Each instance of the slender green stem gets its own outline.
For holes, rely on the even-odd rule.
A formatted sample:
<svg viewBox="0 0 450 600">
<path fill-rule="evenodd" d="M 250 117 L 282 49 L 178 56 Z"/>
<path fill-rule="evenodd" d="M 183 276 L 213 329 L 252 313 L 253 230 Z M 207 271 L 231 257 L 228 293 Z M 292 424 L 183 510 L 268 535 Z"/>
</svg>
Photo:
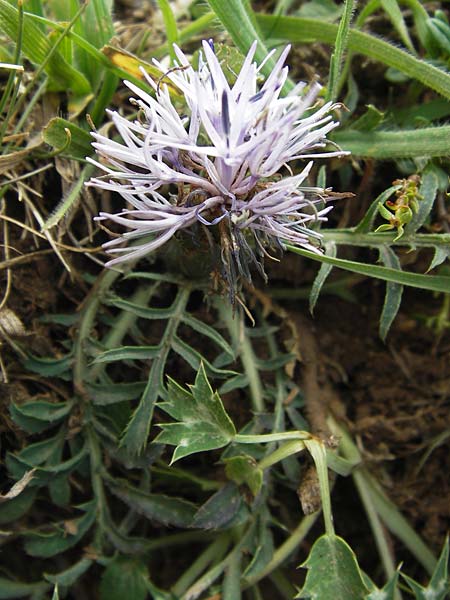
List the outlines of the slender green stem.
<svg viewBox="0 0 450 600">
<path fill-rule="evenodd" d="M 177 597 L 182 596 L 191 585 L 212 562 L 216 561 L 220 561 L 227 550 L 231 541 L 229 533 L 227 532 L 218 536 L 216 540 L 206 548 L 183 574 L 171 588 L 171 592 Z"/>
<path fill-rule="evenodd" d="M 279 566 L 284 563 L 289 556 L 294 552 L 305 538 L 319 516 L 320 512 L 317 512 L 313 514 L 305 516 L 289 538 L 275 551 L 271 560 L 263 569 L 254 575 L 243 579 L 243 585 L 244 589 L 251 587 L 271 573 Z"/>
<path fill-rule="evenodd" d="M 240 357 L 243 367 L 248 379 L 253 409 L 257 412 L 264 412 L 265 408 L 262 382 L 256 365 L 255 354 L 249 337 L 246 333 L 246 329 L 243 316 L 240 312 L 234 311 L 229 305 L 220 299 L 216 304 L 220 314 L 228 329 L 234 346 L 240 350 Z"/>
<path fill-rule="evenodd" d="M 274 451 L 270 454 L 262 459 L 258 464 L 259 468 L 264 470 L 286 458 L 294 454 L 296 454 L 304 450 L 305 450 L 305 444 L 301 441 L 291 441 L 281 446 Z"/>
<path fill-rule="evenodd" d="M 181 596 L 180 600 L 196 600 L 204 591 L 208 589 L 213 582 L 220 576 L 234 558 L 237 553 L 241 553 L 243 547 L 245 547 L 249 539 L 254 532 L 254 524 L 248 528 L 246 533 L 242 536 L 240 541 L 227 556 L 208 571 Z"/>
<path fill-rule="evenodd" d="M 289 431 L 287 432 L 281 432 L 266 434 L 237 434 L 233 439 L 234 443 L 250 444 L 254 444 L 275 442 L 291 440 L 311 440 L 311 434 L 304 431 Z"/>
<path fill-rule="evenodd" d="M 83 393 L 84 389 L 84 382 L 87 375 L 87 365 L 84 347 L 93 327 L 101 300 L 106 292 L 121 274 L 119 271 L 111 270 L 105 270 L 100 276 L 96 283 L 90 292 L 81 311 L 79 325 L 74 347 L 74 386 L 77 391 Z"/>
<path fill-rule="evenodd" d="M 333 229 L 335 230 L 322 229 L 321 231 L 324 241 L 332 241 L 338 245 L 346 245 L 366 247 L 393 246 L 419 248 L 442 246 L 447 247 L 450 245 L 450 234 L 446 233 L 438 234 L 415 234 L 411 236 L 406 235 L 395 241 L 396 233 L 371 233 L 360 233 L 353 229 Z"/>
</svg>

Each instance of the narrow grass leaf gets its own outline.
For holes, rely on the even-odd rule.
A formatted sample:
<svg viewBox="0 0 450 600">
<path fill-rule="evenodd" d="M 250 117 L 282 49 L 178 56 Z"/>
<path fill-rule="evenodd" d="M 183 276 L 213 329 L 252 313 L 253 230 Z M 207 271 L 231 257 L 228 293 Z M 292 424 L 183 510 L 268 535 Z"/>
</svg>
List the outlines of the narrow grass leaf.
<svg viewBox="0 0 450 600">
<path fill-rule="evenodd" d="M 322 263 L 312 285 L 309 300 L 309 309 L 312 315 L 321 291 L 321 290 L 333 267 L 331 264 Z M 336 244 L 330 241 L 325 243 L 325 253 L 327 256 L 336 257 Z"/>
<path fill-rule="evenodd" d="M 380 337 L 384 342 L 401 304 L 403 290 L 403 286 L 394 282 L 387 282 L 386 287 L 386 291 L 384 303 L 380 319 L 379 330 Z M 390 247 L 386 246 L 380 248 L 379 251 L 380 259 L 386 267 L 401 270 L 400 261 Z"/>
<path fill-rule="evenodd" d="M 404 158 L 437 157 L 447 157 L 449 153 L 450 126 L 443 125 L 438 127 L 428 127 L 420 129 L 413 129 L 390 131 L 375 131 L 363 132 L 351 130 L 340 131 L 333 134 L 332 139 L 344 150 L 350 151 L 354 157 L 379 159 L 386 160 Z"/>
<path fill-rule="evenodd" d="M 327 100 L 335 100 L 338 92 L 338 88 L 341 71 L 341 67 L 347 45 L 351 21 L 355 7 L 355 0 L 345 0 L 344 4 L 343 13 L 338 27 L 334 49 L 331 57 L 330 66 L 328 87 L 327 96 Z"/>
<path fill-rule="evenodd" d="M 348 49 L 353 52 L 361 54 L 386 65 L 395 68 L 447 98 L 450 98 L 450 74 L 426 61 L 419 59 L 383 40 L 368 33 L 351 29 L 348 38 Z M 256 18 L 263 34 L 271 39 L 288 40 L 293 43 L 298 42 L 321 42 L 332 45 L 335 43 L 338 26 L 318 19 L 304 19 L 296 17 L 277 16 L 257 14 Z"/>
<path fill-rule="evenodd" d="M 317 261 L 331 264 L 339 268 L 363 275 L 422 289 L 450 293 L 450 276 L 436 276 L 419 274 L 406 272 L 384 267 L 342 259 L 329 257 L 292 246 L 287 245 L 288 250 L 295 253 Z"/>
<path fill-rule="evenodd" d="M 65 60 L 60 52 L 56 50 L 48 61 L 45 68 L 53 84 L 60 90 L 70 89 L 78 95 L 86 95 L 90 93 L 91 87 L 86 77 Z M 52 50 L 52 44 L 48 37 L 38 26 L 34 24 L 28 13 L 24 13 L 22 50 L 25 56 L 33 63 L 39 65 L 45 63 Z M 6 0 L 0 0 L 0 28 L 12 41 L 16 41 L 19 31 L 19 11 Z"/>
<path fill-rule="evenodd" d="M 177 59 L 173 48 L 173 44 L 179 44 L 179 37 L 177 25 L 175 17 L 170 4 L 168 0 L 157 0 L 160 9 L 163 17 L 169 50 L 170 55 L 173 61 Z"/>
<path fill-rule="evenodd" d="M 414 54 L 416 53 L 413 45 L 402 13 L 397 0 L 381 0 L 381 4 L 387 15 L 390 20 L 397 31 L 406 47 Z"/>
</svg>

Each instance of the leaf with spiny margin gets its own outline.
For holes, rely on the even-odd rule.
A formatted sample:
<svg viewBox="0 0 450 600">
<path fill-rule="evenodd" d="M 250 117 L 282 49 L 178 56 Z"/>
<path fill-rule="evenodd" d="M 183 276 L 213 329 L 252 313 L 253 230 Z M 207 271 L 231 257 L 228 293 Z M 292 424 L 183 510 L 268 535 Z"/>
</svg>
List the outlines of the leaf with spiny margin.
<svg viewBox="0 0 450 600">
<path fill-rule="evenodd" d="M 235 426 L 224 409 L 221 399 L 217 392 L 213 392 L 206 375 L 204 366 L 201 362 L 194 385 L 189 386 L 190 390 L 186 390 L 173 380 L 169 379 L 167 401 L 157 405 L 172 417 L 178 421 L 177 423 L 167 423 L 158 425 L 163 430 L 154 441 L 176 446 L 171 463 L 183 457 L 199 452 L 220 448 L 231 442 L 236 434 Z"/>
<path fill-rule="evenodd" d="M 296 598 L 307 598 L 311 600 L 322 600 L 326 598 L 332 598 L 336 600 L 362 600 L 366 598 L 368 590 L 365 585 L 354 553 L 345 540 L 335 535 L 323 535 L 315 542 L 307 559 L 301 566 L 308 569 L 305 584 Z"/>
<path fill-rule="evenodd" d="M 396 600 L 397 596 L 397 584 L 400 572 L 397 570 L 391 578 L 382 588 L 378 588 L 365 573 L 362 573 L 365 584 L 369 588 L 370 592 L 364 600 Z"/>
<path fill-rule="evenodd" d="M 449 537 L 447 536 L 444 546 L 431 578 L 429 585 L 427 587 L 423 587 L 410 577 L 402 573 L 401 574 L 414 594 L 416 600 L 444 600 L 447 598 L 450 591 L 450 585 L 448 575 L 449 549 Z"/>
</svg>

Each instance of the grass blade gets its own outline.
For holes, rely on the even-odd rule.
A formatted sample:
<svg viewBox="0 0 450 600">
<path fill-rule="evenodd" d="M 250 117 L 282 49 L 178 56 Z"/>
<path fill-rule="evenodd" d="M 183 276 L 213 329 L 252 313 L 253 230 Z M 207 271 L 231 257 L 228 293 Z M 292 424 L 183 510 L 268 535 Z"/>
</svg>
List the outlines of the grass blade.
<svg viewBox="0 0 450 600">
<path fill-rule="evenodd" d="M 399 70 L 410 77 L 419 81 L 426 86 L 445 97 L 450 99 L 450 74 L 424 61 L 419 59 L 383 40 L 367 33 L 351 29 L 348 38 L 348 49 Z M 296 17 L 275 17 L 271 15 L 256 14 L 257 22 L 261 29 L 263 35 L 272 39 L 290 40 L 292 42 L 320 42 L 332 45 L 335 43 L 338 26 L 315 19 L 308 19 Z"/>
<path fill-rule="evenodd" d="M 322 254 L 317 254 L 301 248 L 287 245 L 288 250 L 295 253 L 320 262 L 327 263 L 342 269 L 351 271 L 360 274 L 417 288 L 448 293 L 450 292 L 450 276 L 435 276 L 412 273 L 384 267 L 342 259 L 329 257 Z"/>
</svg>

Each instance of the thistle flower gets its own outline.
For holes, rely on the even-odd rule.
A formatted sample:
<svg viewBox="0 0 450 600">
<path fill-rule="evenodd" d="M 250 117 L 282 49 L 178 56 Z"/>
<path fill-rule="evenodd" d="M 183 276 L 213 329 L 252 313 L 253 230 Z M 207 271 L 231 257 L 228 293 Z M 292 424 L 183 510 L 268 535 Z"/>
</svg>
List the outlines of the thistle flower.
<svg viewBox="0 0 450 600">
<path fill-rule="evenodd" d="M 341 150 L 325 151 L 326 135 L 338 125 L 329 113 L 337 106 L 329 102 L 317 109 L 312 108 L 322 87 L 317 83 L 300 83 L 285 97 L 281 93 L 288 74 L 288 67 L 284 65 L 290 46 L 285 48 L 262 87 L 258 87 L 259 72 L 271 53 L 259 67 L 253 60 L 257 42 L 251 46 L 233 85 L 229 84 L 215 54 L 212 42 L 204 42 L 197 70 L 192 67 L 181 50 L 175 46 L 178 65 L 167 71 L 159 62 L 154 61 L 163 76 L 156 83 L 143 71 L 144 76 L 154 94 L 147 93 L 129 81 L 124 82 L 136 97 L 130 101 L 140 109 L 137 120 L 131 121 L 111 110 L 109 114 L 121 138 L 117 142 L 95 132 L 93 145 L 102 161 L 90 160 L 106 174 L 91 180 L 90 185 L 119 193 L 130 206 L 117 213 L 99 212 L 98 220 L 108 219 L 129 230 L 104 245 L 109 254 L 117 255 L 106 266 L 140 258 L 159 248 L 180 231 L 190 232 L 198 238 L 198 229 L 203 231 L 213 250 L 218 248 L 222 274 L 230 289 L 235 289 L 239 275 L 250 280 L 250 264 L 256 264 L 264 275 L 263 258 L 270 250 L 280 248 L 286 242 L 319 252 L 320 234 L 310 228 L 311 223 L 324 220 L 331 207 L 321 208 L 327 195 L 325 190 L 304 185 L 313 164 L 311 159 L 298 174 L 292 174 L 289 163 L 300 160 L 344 155 Z M 187 115 L 177 112 L 167 87 L 161 80 L 167 80 L 183 94 Z M 290 171 L 288 176 L 281 176 L 282 169 Z"/>
</svg>

